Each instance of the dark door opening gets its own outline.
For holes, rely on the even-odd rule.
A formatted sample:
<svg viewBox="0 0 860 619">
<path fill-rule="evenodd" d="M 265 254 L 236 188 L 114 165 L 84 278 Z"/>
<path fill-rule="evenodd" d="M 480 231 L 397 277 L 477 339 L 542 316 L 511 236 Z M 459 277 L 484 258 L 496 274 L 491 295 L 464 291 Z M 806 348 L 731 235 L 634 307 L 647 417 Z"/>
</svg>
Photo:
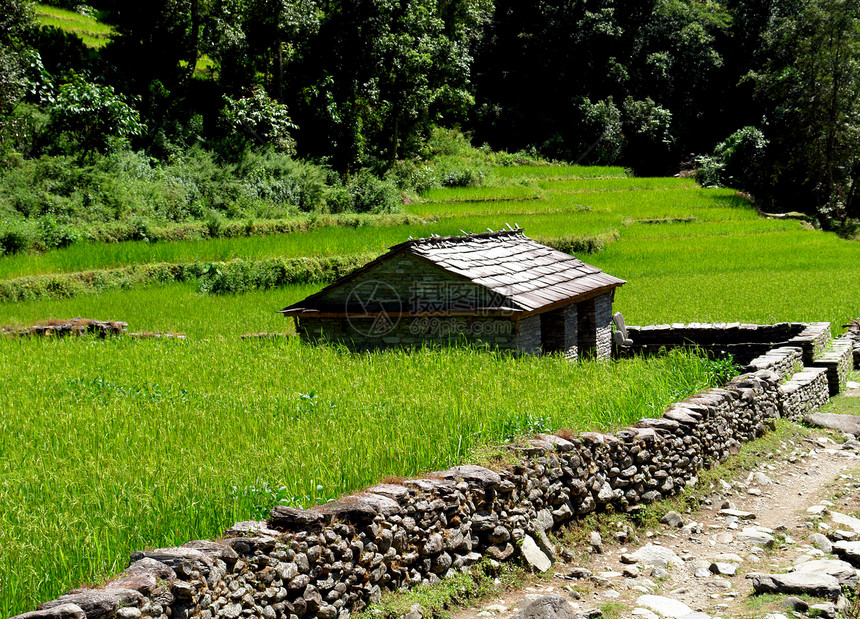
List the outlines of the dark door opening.
<svg viewBox="0 0 860 619">
<path fill-rule="evenodd" d="M 595 299 L 590 299 L 577 304 L 578 330 L 578 340 L 579 354 L 580 358 L 585 359 L 594 358 L 596 355 L 596 336 Z"/>
<path fill-rule="evenodd" d="M 565 336 L 564 309 L 546 312 L 540 315 L 541 321 L 541 340 L 542 352 L 546 354 L 565 350 Z"/>
</svg>

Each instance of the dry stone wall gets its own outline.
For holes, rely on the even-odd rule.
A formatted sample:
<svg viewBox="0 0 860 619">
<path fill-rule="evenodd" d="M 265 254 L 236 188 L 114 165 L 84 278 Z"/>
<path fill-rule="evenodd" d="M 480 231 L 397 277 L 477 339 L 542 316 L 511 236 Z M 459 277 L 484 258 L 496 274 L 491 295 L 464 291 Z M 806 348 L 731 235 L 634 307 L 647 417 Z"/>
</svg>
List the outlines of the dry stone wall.
<svg viewBox="0 0 860 619">
<path fill-rule="evenodd" d="M 780 386 L 780 404 L 781 416 L 792 421 L 799 421 L 807 414 L 815 411 L 828 402 L 830 393 L 827 369 L 822 367 L 812 367 L 801 371 L 793 375 L 787 382 Z"/>
<path fill-rule="evenodd" d="M 753 372 L 764 369 L 769 369 L 775 372 L 782 378 L 790 376 L 803 367 L 803 356 L 802 349 L 795 347 L 780 347 L 771 350 L 764 354 L 752 360 L 744 369 L 747 372 Z"/>
<path fill-rule="evenodd" d="M 690 332 L 708 333 L 709 346 L 738 345 L 752 333 L 792 342 L 749 358 L 745 373 L 721 388 L 708 390 L 669 407 L 661 418 L 647 419 L 612 434 L 545 435 L 511 446 L 516 464 L 499 472 L 476 466 L 461 466 L 397 484 L 380 484 L 337 502 L 306 509 L 275 507 L 267 521 L 234 524 L 219 541 L 191 541 L 179 547 L 133 553 L 128 569 L 99 589 L 78 589 L 15 619 L 344 619 L 379 599 L 384 592 L 437 581 L 485 559 L 502 561 L 521 554 L 539 555 L 548 563 L 554 551 L 545 534 L 574 519 L 606 508 L 635 513 L 645 504 L 672 495 L 696 481 L 698 471 L 725 459 L 743 443 L 764 433 L 776 417 L 798 419 L 828 401 L 828 373 L 842 377 L 852 343 L 832 347 L 840 353 L 833 369 L 818 367 L 794 372 L 809 356 L 821 356 L 830 332 L 828 324 L 785 323 L 768 327 L 753 325 L 687 325 L 631 329 L 642 350 L 671 338 L 671 345 L 688 345 Z M 540 345 L 540 319 L 521 321 L 517 336 Z"/>
<path fill-rule="evenodd" d="M 731 354 L 737 363 L 744 365 L 756 357 L 766 353 L 776 347 L 788 346 L 802 348 L 804 365 L 811 365 L 816 357 L 823 353 L 831 340 L 830 323 L 780 323 L 769 325 L 734 323 L 682 323 L 642 326 L 627 326 L 628 334 L 633 341 L 630 353 L 654 354 L 665 348 L 688 347 L 695 346 L 719 355 Z"/>
<path fill-rule="evenodd" d="M 845 384 L 849 373 L 854 364 L 854 340 L 846 335 L 832 341 L 831 348 L 816 358 L 812 366 L 826 368 L 831 396 L 836 395 Z"/>
<path fill-rule="evenodd" d="M 697 471 L 726 458 L 743 442 L 763 434 L 780 412 L 780 375 L 768 368 L 736 378 L 723 388 L 706 391 L 670 407 L 662 418 L 648 419 L 613 434 L 584 433 L 569 440 L 548 434 L 512 447 L 517 464 L 498 472 L 475 466 L 461 466 L 397 484 L 380 484 L 339 502 L 308 509 L 274 508 L 268 521 L 236 523 L 221 540 L 189 542 L 181 547 L 134 553 L 128 569 L 100 590 L 75 590 L 18 619 L 191 619 L 344 619 L 380 598 L 383 592 L 423 583 L 431 583 L 486 558 L 501 561 L 527 550 L 552 554 L 545 533 L 576 518 L 611 505 L 615 510 L 633 512 L 646 503 L 671 495 L 696 481 Z"/>
</svg>

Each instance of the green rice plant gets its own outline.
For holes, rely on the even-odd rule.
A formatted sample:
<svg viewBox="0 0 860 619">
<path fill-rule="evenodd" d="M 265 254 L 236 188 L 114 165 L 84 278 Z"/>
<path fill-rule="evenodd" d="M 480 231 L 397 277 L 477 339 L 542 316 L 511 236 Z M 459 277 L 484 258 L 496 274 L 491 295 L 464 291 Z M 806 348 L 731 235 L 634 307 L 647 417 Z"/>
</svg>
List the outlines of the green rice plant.
<svg viewBox="0 0 860 619">
<path fill-rule="evenodd" d="M 113 33 L 113 28 L 93 17 L 76 12 L 44 4 L 37 4 L 35 8 L 36 18 L 39 24 L 46 26 L 53 26 L 80 37 L 86 46 L 93 48 L 100 48 L 106 45 Z"/>
<path fill-rule="evenodd" d="M 0 395 L 0 504 L 0 615 L 20 613 L 83 583 L 96 583 L 125 567 L 130 551 L 216 537 L 234 521 L 261 517 L 276 503 L 306 507 L 373 484 L 386 475 L 411 476 L 464 462 L 472 449 L 536 427 L 581 430 L 609 430 L 661 412 L 666 405 L 707 385 L 707 375 L 701 362 L 683 353 L 660 359 L 573 364 L 558 356 L 517 358 L 470 347 L 356 354 L 328 346 L 307 346 L 296 340 L 237 340 L 214 307 L 193 318 L 220 324 L 222 336 L 182 341 L 113 339 L 0 339 L 0 372 L 8 378 Z"/>
<path fill-rule="evenodd" d="M 257 289 L 266 289 L 282 285 L 326 282 L 349 273 L 369 261 L 373 257 L 368 255 L 351 255 L 353 256 L 305 257 L 289 260 L 274 258 L 254 261 L 234 260 L 227 262 L 199 262 L 172 264 L 165 263 L 141 264 L 100 271 L 36 276 L 0 281 L 0 300 L 10 302 L 101 294 L 108 291 L 182 282 L 196 282 L 199 292 L 220 294 L 244 292 Z"/>
<path fill-rule="evenodd" d="M 486 201 L 490 202 L 524 200 L 540 198 L 542 192 L 534 188 L 514 185 L 501 187 L 464 187 L 427 190 L 420 195 L 424 202 L 440 202 L 444 203 L 457 202 L 471 202 Z"/>
<path fill-rule="evenodd" d="M 582 166 L 560 165 L 524 165 L 520 166 L 497 167 L 492 170 L 490 185 L 493 179 L 505 180 L 518 179 L 555 179 L 559 180 L 568 179 L 593 178 L 622 178 L 628 176 L 628 172 L 623 168 L 615 166 Z"/>
<path fill-rule="evenodd" d="M 577 179 L 541 181 L 537 183 L 540 188 L 559 193 L 581 193 L 604 192 L 633 191 L 649 191 L 663 189 L 699 189 L 700 187 L 696 182 L 689 178 L 661 177 L 652 178 L 646 177 L 611 177 L 609 178 L 583 178 Z"/>
<path fill-rule="evenodd" d="M 623 312 L 628 324 L 651 324 L 680 322 L 739 321 L 765 323 L 788 321 L 830 321 L 835 330 L 857 316 L 860 305 L 860 288 L 856 285 L 860 272 L 860 244 L 840 239 L 834 234 L 798 228 L 779 231 L 766 231 L 761 233 L 649 238 L 626 242 L 624 238 L 607 246 L 603 252 L 589 256 L 589 262 L 629 282 L 616 293 L 615 309 Z"/>
<path fill-rule="evenodd" d="M 277 288 L 232 295 L 212 295 L 200 294 L 197 283 L 175 283 L 166 285 L 114 290 L 99 295 L 57 299 L 42 299 L 0 304 L 0 326 L 27 327 L 44 320 L 80 317 L 128 322 L 130 332 L 150 332 L 183 333 L 193 339 L 212 338 L 234 338 L 243 333 L 294 333 L 293 321 L 276 312 L 280 309 L 318 291 L 323 284 L 293 284 Z"/>
</svg>

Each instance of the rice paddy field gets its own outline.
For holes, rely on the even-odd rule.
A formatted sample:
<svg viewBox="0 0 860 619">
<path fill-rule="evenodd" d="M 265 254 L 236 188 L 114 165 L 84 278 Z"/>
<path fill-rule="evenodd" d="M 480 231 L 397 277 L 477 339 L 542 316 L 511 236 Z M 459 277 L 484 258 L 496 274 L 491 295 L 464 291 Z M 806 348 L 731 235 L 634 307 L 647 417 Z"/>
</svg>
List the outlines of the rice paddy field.
<svg viewBox="0 0 860 619">
<path fill-rule="evenodd" d="M 36 19 L 40 25 L 54 27 L 79 37 L 85 45 L 91 48 L 101 48 L 108 43 L 113 32 L 112 27 L 98 20 L 96 16 L 91 16 L 45 4 L 36 4 L 35 9 Z"/>
<path fill-rule="evenodd" d="M 322 284 L 289 286 L 234 295 L 202 295 L 193 283 L 174 283 L 64 299 L 0 304 L 0 324 L 28 325 L 41 320 L 79 316 L 127 321 L 131 330 L 185 332 L 188 340 L 0 339 L 0 411 L 0 617 L 27 611 L 75 586 L 97 583 L 125 567 L 130 551 L 214 537 L 235 521 L 263 516 L 274 503 L 308 506 L 366 486 L 387 475 L 413 475 L 475 459 L 482 448 L 540 430 L 607 430 L 659 413 L 668 404 L 716 381 L 711 364 L 688 354 L 605 363 L 571 364 L 558 357 L 520 358 L 469 347 L 357 354 L 343 349 L 305 345 L 294 338 L 239 340 L 245 332 L 289 332 L 293 327 L 275 311 L 318 290 Z M 374 253 L 412 237 L 482 231 L 517 224 L 530 236 L 548 239 L 604 234 L 610 241 L 598 252 L 579 257 L 629 282 L 616 293 L 616 306 L 631 324 L 695 321 L 828 320 L 839 326 L 860 314 L 860 244 L 817 231 L 798 221 L 762 219 L 745 199 L 729 190 L 702 189 L 687 178 L 631 179 L 621 168 L 542 167 L 495 168 L 483 187 L 432 190 L 404 209 L 427 220 L 423 225 L 317 229 L 277 236 L 168 243 L 79 244 L 46 254 L 0 257 L 0 280 L 46 273 L 67 273 L 146 263 Z"/>
</svg>

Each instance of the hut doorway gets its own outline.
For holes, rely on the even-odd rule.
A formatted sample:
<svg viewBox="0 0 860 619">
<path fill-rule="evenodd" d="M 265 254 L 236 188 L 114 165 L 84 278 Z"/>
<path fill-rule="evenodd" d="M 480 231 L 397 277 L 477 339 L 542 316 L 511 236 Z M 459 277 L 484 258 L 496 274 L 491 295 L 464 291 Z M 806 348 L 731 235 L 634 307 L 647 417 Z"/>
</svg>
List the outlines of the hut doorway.
<svg viewBox="0 0 860 619">
<path fill-rule="evenodd" d="M 564 309 L 560 309 L 543 313 L 540 315 L 541 337 L 541 346 L 543 354 L 565 351 L 565 345 L 566 341 L 565 332 L 565 322 Z"/>
<path fill-rule="evenodd" d="M 595 303 L 595 299 L 592 298 L 577 304 L 578 324 L 578 337 L 579 357 L 583 359 L 592 359 L 596 356 L 597 334 Z"/>
</svg>

